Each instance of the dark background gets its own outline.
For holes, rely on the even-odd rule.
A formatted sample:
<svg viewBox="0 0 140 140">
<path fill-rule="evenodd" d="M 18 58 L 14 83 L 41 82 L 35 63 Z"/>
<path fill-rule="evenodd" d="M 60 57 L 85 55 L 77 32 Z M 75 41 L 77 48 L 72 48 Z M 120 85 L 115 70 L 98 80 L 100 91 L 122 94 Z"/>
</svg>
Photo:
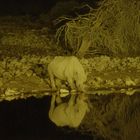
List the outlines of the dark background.
<svg viewBox="0 0 140 140">
<path fill-rule="evenodd" d="M 56 3 L 63 2 L 65 3 L 70 1 L 74 1 L 80 4 L 82 3 L 86 3 L 93 6 L 95 5 L 96 1 L 100 1 L 98 0 L 1 0 L 0 3 L 0 15 L 19 15 L 34 14 L 47 13 L 52 7 L 56 5 Z"/>
<path fill-rule="evenodd" d="M 0 11 L 1 15 L 15 15 L 30 14 L 35 14 L 44 12 L 49 11 L 52 6 L 56 3 L 56 0 L 1 0 L 0 3 L 1 1 L 0 6 Z"/>
</svg>

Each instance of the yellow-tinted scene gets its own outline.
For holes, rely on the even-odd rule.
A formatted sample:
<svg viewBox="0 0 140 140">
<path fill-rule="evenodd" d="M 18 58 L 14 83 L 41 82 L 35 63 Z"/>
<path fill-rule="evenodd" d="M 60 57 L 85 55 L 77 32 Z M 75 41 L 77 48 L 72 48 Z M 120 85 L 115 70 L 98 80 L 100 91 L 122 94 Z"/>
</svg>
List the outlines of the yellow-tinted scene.
<svg viewBox="0 0 140 140">
<path fill-rule="evenodd" d="M 10 139 L 19 140 L 112 140 L 140 140 L 140 0 L 47 0 L 11 0 L 2 0 L 0 4 L 0 123 L 0 140 L 6 140 Z"/>
</svg>

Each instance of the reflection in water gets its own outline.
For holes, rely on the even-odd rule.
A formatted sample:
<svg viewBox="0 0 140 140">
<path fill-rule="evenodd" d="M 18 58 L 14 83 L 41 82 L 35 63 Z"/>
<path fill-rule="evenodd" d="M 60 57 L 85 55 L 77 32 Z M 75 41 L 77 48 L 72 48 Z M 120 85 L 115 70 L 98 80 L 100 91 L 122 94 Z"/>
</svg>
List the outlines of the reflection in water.
<svg viewBox="0 0 140 140">
<path fill-rule="evenodd" d="M 42 99 L 29 98 L 31 99 L 25 100 L 19 100 L 15 101 L 7 102 L 6 101 L 0 102 L 0 130 L 1 138 L 3 139 L 14 138 L 14 140 L 26 140 L 24 139 L 29 140 L 27 139 L 34 140 L 59 140 L 57 139 L 64 140 L 70 140 L 68 139 L 77 140 L 88 140 L 92 139 L 93 140 L 93 138 L 88 136 L 82 135 L 78 133 L 72 132 L 67 133 L 64 130 L 57 127 L 48 119 L 48 111 L 50 106 L 50 102 L 51 98 L 50 97 L 46 97 Z"/>
<path fill-rule="evenodd" d="M 72 128 L 78 128 L 81 123 L 84 117 L 89 110 L 88 104 L 86 102 L 87 98 L 85 94 L 81 94 L 77 96 L 75 95 L 71 95 L 70 99 L 68 100 L 70 101 L 64 102 L 62 101 L 61 103 L 57 104 L 57 100 L 55 100 L 59 97 L 60 99 L 58 100 L 62 100 L 61 99 L 59 96 L 53 95 L 52 94 L 51 104 L 49 112 L 49 116 L 50 120 L 56 124 L 58 126 L 68 126 Z"/>
</svg>

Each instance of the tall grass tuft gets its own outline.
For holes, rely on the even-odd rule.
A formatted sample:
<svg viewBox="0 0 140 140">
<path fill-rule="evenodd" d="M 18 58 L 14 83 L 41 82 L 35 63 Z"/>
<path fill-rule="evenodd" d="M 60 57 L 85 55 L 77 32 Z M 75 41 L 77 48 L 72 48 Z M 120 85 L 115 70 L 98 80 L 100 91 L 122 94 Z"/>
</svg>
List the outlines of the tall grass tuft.
<svg viewBox="0 0 140 140">
<path fill-rule="evenodd" d="M 89 13 L 84 15 L 79 15 L 75 18 L 60 17 L 56 22 L 56 23 L 60 23 L 64 21 L 68 21 L 63 25 L 59 28 L 58 29 L 56 33 L 57 42 L 60 43 L 60 42 L 65 44 L 66 49 L 71 49 L 73 53 L 79 55 L 79 56 L 83 56 L 88 53 L 92 53 L 93 54 L 97 52 L 101 54 L 105 54 L 109 53 L 109 55 L 119 56 L 123 57 L 128 56 L 136 56 L 140 54 L 140 9 L 140 1 L 138 0 L 103 0 L 98 3 L 99 4 L 98 8 L 95 9 L 90 7 L 91 6 L 86 5 L 89 9 Z"/>
</svg>

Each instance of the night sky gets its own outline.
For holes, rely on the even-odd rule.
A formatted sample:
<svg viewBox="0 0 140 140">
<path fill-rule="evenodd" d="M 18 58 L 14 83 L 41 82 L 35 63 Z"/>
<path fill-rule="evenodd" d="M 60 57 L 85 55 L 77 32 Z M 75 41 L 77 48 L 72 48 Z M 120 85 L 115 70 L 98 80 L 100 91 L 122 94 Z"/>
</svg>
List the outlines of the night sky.
<svg viewBox="0 0 140 140">
<path fill-rule="evenodd" d="M 59 2 L 63 2 L 74 1 L 74 0 L 1 0 L 0 7 L 0 15 L 26 15 L 30 14 L 34 15 L 42 13 L 47 13 L 55 4 Z M 92 3 L 91 0 L 75 0 L 77 2 L 81 3 L 85 3 L 85 2 L 89 4 L 89 5 L 93 5 L 95 4 L 97 0 L 92 0 Z"/>
<path fill-rule="evenodd" d="M 58 1 L 56 0 L 1 0 L 0 3 L 1 1 L 0 6 L 0 14 L 3 15 L 14 15 L 29 14 L 40 13 L 49 11 L 52 6 L 56 4 L 55 3 Z"/>
</svg>

